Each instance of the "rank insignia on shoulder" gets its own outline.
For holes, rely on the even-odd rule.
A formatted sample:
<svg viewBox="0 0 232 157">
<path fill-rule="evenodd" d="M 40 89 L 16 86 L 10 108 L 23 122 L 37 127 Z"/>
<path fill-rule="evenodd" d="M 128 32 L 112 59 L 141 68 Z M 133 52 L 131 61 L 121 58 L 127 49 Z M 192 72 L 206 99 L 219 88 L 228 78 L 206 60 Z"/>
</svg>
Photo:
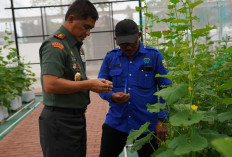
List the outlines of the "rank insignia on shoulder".
<svg viewBox="0 0 232 157">
<path fill-rule="evenodd" d="M 165 69 L 167 69 L 167 64 L 165 60 L 163 58 L 162 63 Z"/>
<path fill-rule="evenodd" d="M 60 39 L 64 39 L 65 37 L 65 35 L 60 33 L 58 33 L 54 35 L 56 37 Z"/>
<path fill-rule="evenodd" d="M 52 45 L 54 48 L 58 48 L 62 50 L 64 48 L 63 44 L 62 44 L 58 42 L 52 42 Z"/>
</svg>

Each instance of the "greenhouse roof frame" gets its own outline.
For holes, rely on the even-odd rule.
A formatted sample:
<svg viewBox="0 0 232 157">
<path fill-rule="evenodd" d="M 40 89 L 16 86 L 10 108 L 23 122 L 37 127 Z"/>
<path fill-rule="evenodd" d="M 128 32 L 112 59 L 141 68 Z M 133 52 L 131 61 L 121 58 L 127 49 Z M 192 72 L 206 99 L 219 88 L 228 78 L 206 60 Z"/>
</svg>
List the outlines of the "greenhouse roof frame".
<svg viewBox="0 0 232 157">
<path fill-rule="evenodd" d="M 19 47 L 18 38 L 33 37 L 43 37 L 43 41 L 47 35 L 48 36 L 50 35 L 46 34 L 45 35 L 43 19 L 43 14 L 42 9 L 48 8 L 51 7 L 63 7 L 70 6 L 70 4 L 68 5 L 47 5 L 43 6 L 25 7 L 14 7 L 14 0 L 10 0 L 11 2 L 11 7 L 9 8 L 4 8 L 7 9 L 11 9 L 12 13 L 13 26 L 14 30 L 15 43 L 17 52 L 17 55 L 20 56 L 19 49 Z M 42 29 L 42 35 L 30 36 L 23 36 L 19 37 L 17 33 L 16 20 L 15 14 L 15 10 L 24 9 L 31 9 L 34 8 L 39 8 L 40 10 L 41 16 L 40 14 L 41 19 Z M 108 4 L 123 2 L 130 2 L 137 1 L 139 3 L 139 7 L 141 7 L 141 0 L 122 0 L 120 1 L 115 1 L 97 2 L 92 3 L 95 4 L 103 4 L 110 3 Z M 142 24 L 142 12 L 140 9 L 139 14 L 139 22 L 141 26 Z M 140 27 L 140 31 L 143 32 L 142 27 Z M 143 37 L 141 35 L 141 41 L 143 41 Z M 93 33 L 100 33 L 98 32 L 90 32 Z M 113 10 L 111 10 L 112 12 L 112 16 L 113 14 Z M 38 64 L 39 63 L 35 63 L 33 64 Z M 113 31 L 114 33 L 114 28 Z M 32 64 L 34 63 L 30 63 Z"/>
</svg>

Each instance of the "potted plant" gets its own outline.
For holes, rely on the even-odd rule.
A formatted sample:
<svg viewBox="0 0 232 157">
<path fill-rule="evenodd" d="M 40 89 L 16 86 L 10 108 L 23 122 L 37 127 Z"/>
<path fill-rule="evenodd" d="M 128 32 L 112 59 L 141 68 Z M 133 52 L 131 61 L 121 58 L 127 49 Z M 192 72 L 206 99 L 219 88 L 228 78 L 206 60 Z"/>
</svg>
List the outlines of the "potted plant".
<svg viewBox="0 0 232 157">
<path fill-rule="evenodd" d="M 6 35 L 4 37 L 5 42 L 3 46 L 3 47 L 0 48 L 0 93 L 1 91 L 0 100 L 0 105 L 7 107 L 10 110 L 18 110 L 22 105 L 22 101 L 21 97 L 23 92 L 22 91 L 26 89 L 26 91 L 35 80 L 35 79 L 32 77 L 36 75 L 29 70 L 30 67 L 21 61 L 20 60 L 20 56 L 17 55 L 17 49 L 11 47 L 11 44 L 14 42 L 9 40 L 11 39 L 8 37 L 12 34 L 7 31 L 5 31 Z"/>
<path fill-rule="evenodd" d="M 28 70 L 32 67 L 28 66 L 30 65 L 24 64 L 24 72 L 26 76 L 24 80 L 24 84 L 22 94 L 22 102 L 29 102 L 35 99 L 34 88 L 30 86 L 34 83 L 35 81 L 36 83 L 36 79 L 33 77 L 35 77 L 35 73 L 34 73 L 30 70 Z"/>
</svg>

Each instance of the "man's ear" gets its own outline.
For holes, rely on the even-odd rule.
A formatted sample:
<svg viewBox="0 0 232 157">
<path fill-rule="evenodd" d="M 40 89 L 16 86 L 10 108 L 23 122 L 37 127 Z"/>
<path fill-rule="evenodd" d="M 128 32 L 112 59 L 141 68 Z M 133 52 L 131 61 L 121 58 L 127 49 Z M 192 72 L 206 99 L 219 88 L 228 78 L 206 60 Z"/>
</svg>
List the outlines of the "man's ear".
<svg viewBox="0 0 232 157">
<path fill-rule="evenodd" d="M 70 24 L 71 23 L 77 18 L 74 17 L 76 16 L 72 14 L 70 15 L 69 16 L 67 20 Z"/>
<path fill-rule="evenodd" d="M 139 39 L 141 36 L 141 32 L 139 32 Z"/>
</svg>

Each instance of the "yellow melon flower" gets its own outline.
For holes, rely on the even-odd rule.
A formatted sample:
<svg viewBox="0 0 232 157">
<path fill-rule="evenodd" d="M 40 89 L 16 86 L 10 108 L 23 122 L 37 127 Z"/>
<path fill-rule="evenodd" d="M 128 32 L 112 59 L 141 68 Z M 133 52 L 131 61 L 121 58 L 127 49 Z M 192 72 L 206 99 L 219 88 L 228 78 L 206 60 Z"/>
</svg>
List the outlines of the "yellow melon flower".
<svg viewBox="0 0 232 157">
<path fill-rule="evenodd" d="M 197 110 L 198 106 L 194 105 L 191 105 L 191 109 L 193 110 Z"/>
<path fill-rule="evenodd" d="M 193 68 L 196 68 L 196 65 L 193 65 Z"/>
<path fill-rule="evenodd" d="M 189 91 L 193 90 L 193 88 L 189 86 L 188 89 Z"/>
</svg>

